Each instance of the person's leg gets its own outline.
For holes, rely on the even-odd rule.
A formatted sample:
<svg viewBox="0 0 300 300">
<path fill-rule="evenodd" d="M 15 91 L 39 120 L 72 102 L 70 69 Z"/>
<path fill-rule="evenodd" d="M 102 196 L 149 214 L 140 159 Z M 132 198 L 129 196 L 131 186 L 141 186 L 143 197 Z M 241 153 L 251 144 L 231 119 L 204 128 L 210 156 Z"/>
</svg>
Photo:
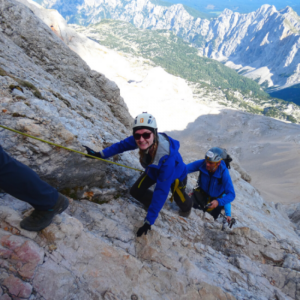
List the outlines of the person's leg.
<svg viewBox="0 0 300 300">
<path fill-rule="evenodd" d="M 193 190 L 193 193 L 191 197 L 193 204 L 193 208 L 201 210 L 203 210 L 206 205 L 208 201 L 208 199 L 207 194 L 203 192 L 200 188 L 198 188 Z"/>
<path fill-rule="evenodd" d="M 0 145 L 0 188 L 4 190 L 7 193 L 18 199 L 28 203 L 36 209 L 41 210 L 46 210 L 50 209 L 54 207 L 57 201 L 58 197 L 58 191 L 51 186 L 47 183 L 41 180 L 35 172 L 25 165 L 11 157 L 3 150 Z"/>
<path fill-rule="evenodd" d="M 209 214 L 211 214 L 214 218 L 216 220 L 224 207 L 225 206 L 217 206 L 216 208 L 209 212 Z"/>
<path fill-rule="evenodd" d="M 131 188 L 130 191 L 131 196 L 133 197 L 140 202 L 147 208 L 150 206 L 152 200 L 153 194 L 153 192 L 149 190 L 149 187 L 156 183 L 145 173 L 143 173 L 134 184 Z"/>
<path fill-rule="evenodd" d="M 186 217 L 188 217 L 191 211 L 192 206 L 193 204 L 192 200 L 185 191 L 187 182 L 187 177 L 181 182 L 179 182 L 179 184 L 175 191 L 174 190 L 175 186 L 175 182 L 171 185 L 171 189 L 173 194 L 174 194 L 174 200 L 181 210 L 180 215 Z"/>
<path fill-rule="evenodd" d="M 39 231 L 45 228 L 50 225 L 55 215 L 60 214 L 65 210 L 66 210 L 69 205 L 69 200 L 63 195 L 59 193 L 57 201 L 55 205 L 52 209 L 46 210 L 39 210 L 35 209 L 29 216 L 23 219 L 20 223 L 20 227 L 29 231 Z"/>
<path fill-rule="evenodd" d="M 25 165 L 9 156 L 0 145 L 0 188 L 6 192 L 19 199 L 32 205 L 35 209 L 30 215 L 22 220 L 20 224 L 21 228 L 31 231 L 39 231 L 50 225 L 54 216 L 61 213 L 68 207 L 69 203 L 68 199 L 59 193 L 55 189 L 45 182 L 41 180 L 35 172 Z"/>
</svg>

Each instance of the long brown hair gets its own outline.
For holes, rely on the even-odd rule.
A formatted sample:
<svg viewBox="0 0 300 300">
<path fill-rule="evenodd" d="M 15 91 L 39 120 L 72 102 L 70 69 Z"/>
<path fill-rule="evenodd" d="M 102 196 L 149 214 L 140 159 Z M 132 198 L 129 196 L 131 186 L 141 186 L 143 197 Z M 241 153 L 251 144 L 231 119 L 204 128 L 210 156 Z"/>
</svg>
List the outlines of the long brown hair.
<svg viewBox="0 0 300 300">
<path fill-rule="evenodd" d="M 151 156 L 151 163 L 150 161 L 149 165 L 153 163 L 157 149 L 158 145 L 158 138 L 157 133 L 154 133 L 154 141 L 153 146 L 152 144 L 153 150 L 151 152 L 154 154 L 152 155 Z M 139 152 L 139 159 L 142 166 L 143 164 L 145 155 L 149 153 L 145 151 L 140 149 Z"/>
</svg>

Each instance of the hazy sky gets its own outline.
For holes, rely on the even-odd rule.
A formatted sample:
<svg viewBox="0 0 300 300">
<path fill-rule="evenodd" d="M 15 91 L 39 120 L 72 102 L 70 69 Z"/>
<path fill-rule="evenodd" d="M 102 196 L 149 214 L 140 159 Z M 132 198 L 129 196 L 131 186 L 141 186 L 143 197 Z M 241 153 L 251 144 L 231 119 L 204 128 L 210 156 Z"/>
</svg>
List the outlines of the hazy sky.
<svg viewBox="0 0 300 300">
<path fill-rule="evenodd" d="M 164 0 L 173 3 L 181 3 L 189 6 L 203 12 L 216 13 L 222 11 L 226 8 L 242 13 L 246 13 L 251 12 L 256 10 L 264 4 L 269 4 L 275 6 L 277 10 L 283 9 L 287 6 L 292 7 L 300 16 L 300 0 L 273 0 L 269 1 L 265 0 Z"/>
</svg>

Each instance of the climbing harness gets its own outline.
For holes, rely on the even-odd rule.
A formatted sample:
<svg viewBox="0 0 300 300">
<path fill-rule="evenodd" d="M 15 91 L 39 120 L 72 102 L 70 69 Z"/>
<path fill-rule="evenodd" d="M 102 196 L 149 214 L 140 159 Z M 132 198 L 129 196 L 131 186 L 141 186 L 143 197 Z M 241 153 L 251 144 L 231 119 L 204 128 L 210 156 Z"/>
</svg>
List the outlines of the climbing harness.
<svg viewBox="0 0 300 300">
<path fill-rule="evenodd" d="M 199 206 L 200 206 L 203 211 L 205 210 L 205 211 L 209 212 L 213 210 L 213 209 L 206 205 L 209 204 L 213 199 L 215 199 L 210 196 L 203 190 L 199 187 L 201 186 L 197 186 L 197 187 L 193 189 L 193 193 L 192 194 L 195 200 L 195 203 Z M 218 196 L 217 198 L 219 198 Z"/>
<path fill-rule="evenodd" d="M 175 191 L 176 191 L 179 185 L 179 179 L 177 179 L 176 178 L 175 183 L 174 189 L 171 196 L 170 201 L 173 202 L 174 198 Z"/>
<path fill-rule="evenodd" d="M 138 187 L 139 188 L 140 188 L 142 183 L 145 179 L 147 177 L 147 173 L 142 179 L 139 184 Z"/>
<path fill-rule="evenodd" d="M 179 179 L 177 179 L 176 178 L 174 187 L 170 200 L 170 202 L 173 202 L 174 198 L 174 195 L 176 191 L 179 196 L 183 204 L 186 200 L 182 192 L 181 193 L 181 189 L 183 189 L 187 186 L 184 186 L 180 187 L 179 184 Z"/>
<path fill-rule="evenodd" d="M 111 161 L 101 158 L 87 154 L 82 152 L 65 147 L 58 144 L 53 143 L 36 137 L 30 135 L 16 130 L 10 128 L 2 125 L 0 125 L 1 128 L 11 131 L 24 136 L 49 144 L 57 147 L 62 148 L 66 150 L 81 154 L 82 155 L 103 161 L 108 163 L 113 164 L 120 166 L 137 171 L 141 172 L 145 172 L 142 170 L 138 169 L 124 165 Z"/>
</svg>

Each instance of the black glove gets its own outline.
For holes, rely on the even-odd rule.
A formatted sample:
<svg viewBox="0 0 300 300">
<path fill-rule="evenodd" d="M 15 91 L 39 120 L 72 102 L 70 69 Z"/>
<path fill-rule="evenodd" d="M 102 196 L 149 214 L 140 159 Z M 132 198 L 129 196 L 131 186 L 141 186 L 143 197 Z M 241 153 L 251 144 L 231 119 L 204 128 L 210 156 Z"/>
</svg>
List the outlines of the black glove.
<svg viewBox="0 0 300 300">
<path fill-rule="evenodd" d="M 144 232 L 146 236 L 149 229 L 150 231 L 151 229 L 151 225 L 147 223 L 144 223 L 144 225 L 138 229 L 137 233 L 137 237 L 143 236 L 142 235 Z"/>
<path fill-rule="evenodd" d="M 88 154 L 96 157 L 102 158 L 101 154 L 98 152 L 96 152 L 90 148 L 84 145 L 82 145 L 86 150 Z M 92 159 L 91 157 L 85 156 L 87 157 Z"/>
</svg>

